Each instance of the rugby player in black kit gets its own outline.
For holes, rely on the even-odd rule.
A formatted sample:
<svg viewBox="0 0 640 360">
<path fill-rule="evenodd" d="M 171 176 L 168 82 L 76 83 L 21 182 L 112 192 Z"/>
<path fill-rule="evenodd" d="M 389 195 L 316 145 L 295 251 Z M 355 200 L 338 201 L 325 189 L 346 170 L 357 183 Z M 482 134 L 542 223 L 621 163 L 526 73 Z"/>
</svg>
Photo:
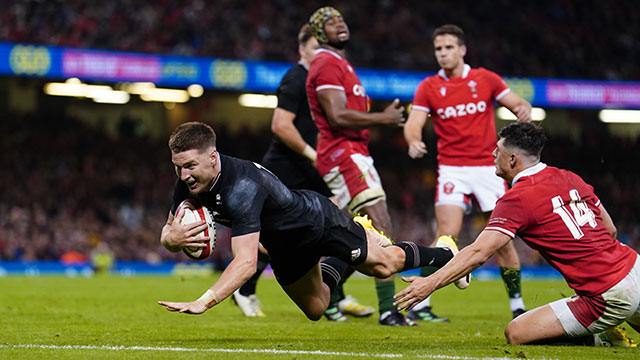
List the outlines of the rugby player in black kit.
<svg viewBox="0 0 640 360">
<path fill-rule="evenodd" d="M 389 240 L 371 227 L 366 229 L 340 210 L 327 198 L 313 191 L 288 189 L 278 178 L 261 166 L 252 162 L 219 154 L 216 148 L 216 135 L 211 127 L 202 123 L 189 122 L 181 125 L 171 134 L 169 141 L 173 165 L 179 178 L 174 189 L 173 206 L 161 235 L 161 243 L 170 251 L 178 251 L 183 247 L 202 246 L 207 237 L 198 234 L 208 226 L 203 221 L 185 225 L 181 224 L 183 212 L 174 215 L 178 204 L 187 197 L 196 197 L 213 212 L 215 220 L 230 227 L 232 234 L 231 244 L 234 257 L 215 284 L 198 299 L 190 302 L 157 302 L 168 310 L 199 315 L 227 298 L 255 273 L 258 249 L 261 243 L 271 257 L 271 263 L 277 280 L 288 295 L 311 321 L 320 319 L 329 304 L 330 290 L 336 286 L 345 270 L 350 266 L 367 275 L 385 278 L 397 272 L 427 265 L 441 267 L 449 261 L 457 250 L 453 241 L 443 248 L 430 248 L 407 242 L 391 245 Z M 321 265 L 320 258 L 328 255 Z"/>
<path fill-rule="evenodd" d="M 335 198 L 316 169 L 316 146 L 318 130 L 312 118 L 307 99 L 305 85 L 308 68 L 319 45 L 313 34 L 309 25 L 304 24 L 298 34 L 298 52 L 300 56 L 300 61 L 285 74 L 276 92 L 278 105 L 273 114 L 271 128 L 274 134 L 273 139 L 261 162 L 268 169 L 276 175 L 288 188 L 299 190 L 303 189 L 315 191 L 331 199 L 337 204 Z M 256 273 L 233 294 L 233 299 L 245 316 L 256 317 L 265 317 L 256 293 L 257 282 L 270 260 L 267 254 L 259 251 Z M 374 308 L 361 305 L 351 296 L 346 297 L 341 284 L 349 276 L 347 272 L 332 294 L 331 304 L 324 315 L 331 321 L 348 321 L 343 313 L 358 316 L 367 316 L 375 312 Z"/>
</svg>

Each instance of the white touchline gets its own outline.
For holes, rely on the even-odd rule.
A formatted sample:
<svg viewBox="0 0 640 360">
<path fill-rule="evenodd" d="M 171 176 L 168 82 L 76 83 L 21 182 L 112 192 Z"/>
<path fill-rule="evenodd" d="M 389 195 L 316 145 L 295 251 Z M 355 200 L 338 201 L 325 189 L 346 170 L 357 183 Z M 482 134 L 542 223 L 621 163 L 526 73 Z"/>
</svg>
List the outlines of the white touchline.
<svg viewBox="0 0 640 360">
<path fill-rule="evenodd" d="M 52 345 L 28 344 L 6 345 L 0 344 L 0 348 L 29 348 L 52 349 L 65 349 L 88 350 L 113 350 L 117 351 L 122 350 L 162 351 L 185 352 L 210 352 L 233 353 L 256 353 L 279 354 L 298 354 L 313 355 L 336 356 L 368 357 L 397 358 L 403 357 L 403 354 L 381 354 L 359 353 L 320 351 L 290 350 L 264 349 L 253 349 L 197 348 L 163 347 L 127 346 L 111 346 L 105 345 L 101 346 L 87 345 Z"/>
<path fill-rule="evenodd" d="M 93 345 L 57 345 L 35 344 L 16 344 L 14 345 L 0 344 L 0 348 L 51 349 L 92 350 L 103 350 L 118 351 L 122 350 L 129 351 L 162 351 L 185 352 L 210 352 L 233 353 L 255 353 L 278 354 L 299 354 L 310 355 L 333 356 L 367 357 L 388 358 L 416 357 L 430 359 L 459 360 L 512 360 L 512 358 L 504 357 L 475 357 L 426 354 L 388 354 L 342 352 L 297 350 L 259 349 L 236 349 L 214 348 L 192 348 L 170 347 L 157 347 L 110 345 L 97 346 Z M 547 359 L 537 359 L 541 360 Z"/>
</svg>

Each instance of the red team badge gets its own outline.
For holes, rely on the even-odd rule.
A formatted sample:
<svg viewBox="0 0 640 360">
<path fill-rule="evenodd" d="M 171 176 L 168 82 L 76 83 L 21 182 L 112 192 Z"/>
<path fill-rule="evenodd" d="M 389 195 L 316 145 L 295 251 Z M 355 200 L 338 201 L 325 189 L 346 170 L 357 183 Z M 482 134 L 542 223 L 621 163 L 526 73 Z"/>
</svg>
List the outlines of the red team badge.
<svg viewBox="0 0 640 360">
<path fill-rule="evenodd" d="M 446 182 L 443 186 L 443 190 L 445 194 L 451 194 L 453 191 L 455 187 L 455 185 L 451 182 Z"/>
</svg>

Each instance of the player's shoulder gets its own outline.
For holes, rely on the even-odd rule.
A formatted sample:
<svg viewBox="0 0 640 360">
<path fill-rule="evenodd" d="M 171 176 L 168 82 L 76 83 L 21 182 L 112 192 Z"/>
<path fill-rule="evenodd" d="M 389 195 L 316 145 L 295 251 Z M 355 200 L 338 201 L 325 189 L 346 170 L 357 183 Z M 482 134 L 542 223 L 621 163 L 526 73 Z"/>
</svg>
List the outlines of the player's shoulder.
<svg viewBox="0 0 640 360">
<path fill-rule="evenodd" d="M 443 79 L 438 76 L 440 75 L 434 74 L 433 75 L 429 75 L 419 82 L 418 87 L 419 88 L 425 89 L 429 88 L 433 88 L 441 85 Z"/>
<path fill-rule="evenodd" d="M 483 67 L 479 67 L 475 68 L 471 68 L 469 74 L 470 77 L 482 77 L 497 78 L 501 79 L 500 75 L 493 71 Z"/>
<path fill-rule="evenodd" d="M 307 70 L 301 64 L 297 64 L 292 67 L 286 72 L 281 81 L 280 86 L 285 86 L 291 84 L 296 84 L 300 83 L 304 84 L 307 76 Z"/>
<path fill-rule="evenodd" d="M 542 191 L 553 190 L 558 190 L 572 184 L 584 183 L 578 175 L 570 171 L 551 166 L 543 166 L 545 167 L 533 174 L 525 176 L 518 180 L 516 183 L 508 193 L 512 193 L 511 196 L 519 196 L 529 198 L 529 197 L 536 198 L 541 194 L 541 189 L 545 189 Z"/>
<path fill-rule="evenodd" d="M 575 181 L 577 180 L 582 181 L 582 178 L 577 174 L 569 170 L 559 168 L 552 166 L 546 166 L 541 173 L 543 175 L 548 178 L 552 178 L 556 181 L 563 178 L 571 181 Z"/>
<path fill-rule="evenodd" d="M 311 63 L 310 70 L 314 69 L 318 69 L 319 67 L 332 66 L 342 66 L 346 60 L 336 53 L 325 49 L 318 49 L 316 52 L 314 57 Z"/>
<path fill-rule="evenodd" d="M 221 171 L 222 177 L 225 181 L 225 183 L 234 185 L 232 183 L 236 182 L 241 179 L 250 175 L 253 170 L 251 166 L 249 165 L 253 163 L 247 160 L 234 157 L 226 155 L 220 154 L 221 167 Z"/>
<path fill-rule="evenodd" d="M 521 199 L 522 196 L 526 195 L 529 190 L 528 184 L 521 182 L 517 183 L 502 195 L 498 200 L 498 202 L 517 201 L 515 200 Z"/>
<path fill-rule="evenodd" d="M 224 189 L 222 192 L 229 196 L 236 198 L 243 198 L 242 194 L 249 194 L 249 189 L 260 188 L 260 181 L 261 177 L 259 176 L 260 166 L 251 161 L 224 155 L 221 155 L 221 184 Z"/>
<path fill-rule="evenodd" d="M 581 186 L 585 186 L 591 188 L 591 184 L 590 186 L 580 175 L 569 170 L 564 169 L 554 168 L 552 166 L 551 170 L 555 170 L 557 175 L 557 176 L 561 176 L 566 179 L 567 182 L 572 185 L 577 187 Z"/>
<path fill-rule="evenodd" d="M 285 77 L 291 77 L 300 78 L 304 79 L 306 76 L 308 71 L 301 63 L 297 63 L 297 64 L 290 68 L 286 74 L 285 73 Z"/>
<path fill-rule="evenodd" d="M 230 167 L 232 172 L 236 172 L 243 173 L 258 171 L 258 167 L 256 167 L 255 163 L 249 160 L 234 157 L 227 155 L 221 155 L 221 159 L 223 168 L 222 171 L 224 171 L 224 167 Z"/>
</svg>

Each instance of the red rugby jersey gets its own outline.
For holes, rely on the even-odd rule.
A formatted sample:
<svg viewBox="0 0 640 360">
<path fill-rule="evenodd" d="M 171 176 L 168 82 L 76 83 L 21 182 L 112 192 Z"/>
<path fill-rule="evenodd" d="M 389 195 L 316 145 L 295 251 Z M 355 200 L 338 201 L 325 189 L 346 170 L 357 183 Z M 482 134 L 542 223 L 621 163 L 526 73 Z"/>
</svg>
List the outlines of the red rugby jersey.
<svg viewBox="0 0 640 360">
<path fill-rule="evenodd" d="M 522 172 L 514 179 L 514 185 L 498 201 L 485 230 L 494 230 L 499 231 L 511 237 L 518 236 L 532 248 L 538 250 L 547 261 L 562 274 L 570 287 L 580 295 L 595 295 L 600 294 L 615 285 L 627 275 L 636 261 L 637 253 L 611 236 L 603 224 L 599 208 L 600 203 L 591 186 L 574 173 L 540 163 Z"/>
<path fill-rule="evenodd" d="M 448 79 L 442 69 L 435 75 L 425 78 L 419 85 L 415 93 L 412 107 L 412 111 L 424 111 L 430 113 L 437 137 L 438 160 L 439 164 L 461 166 L 482 166 L 493 165 L 492 153 L 496 145 L 496 134 L 494 114 L 494 100 L 499 100 L 511 91 L 499 75 L 483 68 L 472 69 L 469 65 L 465 64 L 462 76 L 456 78 Z"/>
<path fill-rule="evenodd" d="M 323 89 L 333 89 L 345 91 L 347 102 L 346 107 L 350 109 L 367 112 L 367 98 L 364 88 L 350 63 L 338 54 L 326 49 L 319 49 L 311 63 L 307 77 L 306 84 L 307 95 L 312 115 L 320 134 L 317 145 L 317 163 L 319 172 L 323 175 L 338 164 L 346 157 L 355 152 L 368 155 L 369 129 L 360 130 L 337 127 L 332 127 L 329 123 L 317 97 L 317 92 Z"/>
</svg>

